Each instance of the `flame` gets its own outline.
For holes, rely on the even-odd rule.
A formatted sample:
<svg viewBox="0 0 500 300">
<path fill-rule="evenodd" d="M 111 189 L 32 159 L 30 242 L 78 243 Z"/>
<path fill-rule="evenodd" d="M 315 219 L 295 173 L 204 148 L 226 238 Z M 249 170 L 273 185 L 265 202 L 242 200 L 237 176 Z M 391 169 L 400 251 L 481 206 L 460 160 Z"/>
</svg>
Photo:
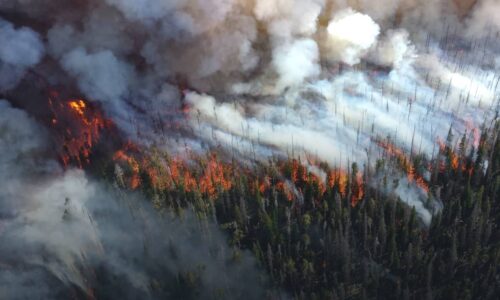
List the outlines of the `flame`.
<svg viewBox="0 0 500 300">
<path fill-rule="evenodd" d="M 452 153 L 451 161 L 451 165 L 454 170 L 457 170 L 459 166 L 459 160 L 458 156 L 454 153 Z"/>
<path fill-rule="evenodd" d="M 169 186 L 183 186 L 186 192 L 191 192 L 195 191 L 198 185 L 196 180 L 187 166 L 181 158 L 175 158 L 170 161 L 170 163 L 167 167 L 170 171 L 170 182 Z"/>
<path fill-rule="evenodd" d="M 364 191 L 363 174 L 360 172 L 358 172 L 355 176 L 355 182 L 353 194 L 351 200 L 351 204 L 353 207 L 362 199 L 364 195 Z"/>
<path fill-rule="evenodd" d="M 161 191 L 167 191 L 181 188 L 186 192 L 200 193 L 213 200 L 217 199 L 221 194 L 232 190 L 241 179 L 245 179 L 253 192 L 263 195 L 274 190 L 282 194 L 288 201 L 292 201 L 303 192 L 304 187 L 313 187 L 312 201 L 319 201 L 329 187 L 337 186 L 342 196 L 346 196 L 349 180 L 347 173 L 341 170 L 331 171 L 327 182 L 317 175 L 307 170 L 306 166 L 302 165 L 299 160 L 290 160 L 278 165 L 278 177 L 271 177 L 267 173 L 260 177 L 252 173 L 250 169 L 239 165 L 237 173 L 234 163 L 227 163 L 218 159 L 217 155 L 212 153 L 204 157 L 195 156 L 188 159 L 180 157 L 169 157 L 155 151 L 149 152 L 139 152 L 135 146 L 126 145 L 123 149 L 119 150 L 114 154 L 113 159 L 116 163 L 126 165 L 125 169 L 127 186 L 131 189 L 137 189 L 144 183 L 140 180 L 146 178 L 154 190 Z M 353 206 L 364 197 L 364 185 L 362 173 L 359 172 L 351 184 L 350 190 L 353 191 L 351 201 Z"/>
<path fill-rule="evenodd" d="M 69 107 L 81 116 L 84 116 L 85 112 L 86 105 L 84 101 L 82 100 L 73 100 L 68 102 Z"/>
<path fill-rule="evenodd" d="M 461 157 L 460 154 L 455 151 L 440 138 L 438 137 L 436 141 L 439 147 L 439 154 L 446 157 L 448 159 L 444 159 L 438 156 L 437 169 L 438 173 L 444 173 L 449 168 L 455 171 L 461 171 L 466 173 L 471 177 L 473 172 L 473 167 L 467 166 L 466 159 L 465 157 Z M 408 179 L 410 182 L 415 181 L 416 184 L 425 191 L 428 192 L 429 188 L 425 180 L 415 172 L 414 167 L 406 156 L 397 150 L 396 155 L 399 156 L 399 160 L 403 160 L 405 165 L 410 167 L 406 169 L 408 172 Z M 479 129 L 472 127 L 472 123 L 468 124 L 468 128 L 470 128 L 473 134 L 473 145 L 480 142 L 478 142 Z M 432 172 L 433 166 L 429 164 L 428 170 Z M 382 143 L 381 147 L 388 147 Z M 463 145 L 466 147 L 469 145 Z"/>
<path fill-rule="evenodd" d="M 62 162 L 66 166 L 73 162 L 82 169 L 85 164 L 90 164 L 90 156 L 93 148 L 99 140 L 102 132 L 111 122 L 106 120 L 98 110 L 90 107 L 88 103 L 84 100 L 80 99 L 64 101 L 60 99 L 59 93 L 55 91 L 49 92 L 48 102 L 52 115 L 50 122 L 52 126 L 57 132 L 57 144 L 61 146 L 59 153 Z"/>
<path fill-rule="evenodd" d="M 140 168 L 139 164 L 135 159 L 135 158 L 127 154 L 126 154 L 124 150 L 118 150 L 113 156 L 113 160 L 116 161 L 122 161 L 127 162 L 131 169 L 132 174 L 129 180 L 129 184 L 130 188 L 134 190 L 138 188 L 139 187 L 141 183 L 140 178 Z"/>
<path fill-rule="evenodd" d="M 473 167 L 468 167 L 466 163 L 466 157 L 460 157 L 460 155 L 443 142 L 439 137 L 437 140 L 439 147 L 440 154 L 444 155 L 449 158 L 449 165 L 453 171 L 461 171 L 466 173 L 471 177 L 473 172 Z M 472 128 L 473 138 L 472 142 L 474 147 L 480 143 L 480 136 L 478 128 Z M 447 167 L 445 162 L 441 160 L 438 165 L 438 169 L 440 173 L 444 173 Z M 466 143 L 465 147 L 469 146 Z"/>
<path fill-rule="evenodd" d="M 377 141 L 377 145 L 383 149 L 384 149 L 386 154 L 390 156 L 395 158 L 400 166 L 405 172 L 407 176 L 408 182 L 414 183 L 426 193 L 429 191 L 429 187 L 427 183 L 423 177 L 417 172 L 413 163 L 409 157 L 405 154 L 403 150 L 397 147 L 389 141 Z"/>
<path fill-rule="evenodd" d="M 170 158 L 166 157 L 159 157 L 154 154 L 150 156 L 136 153 L 132 154 L 128 154 L 131 150 L 126 148 L 119 150 L 113 155 L 113 161 L 127 165 L 130 171 L 129 188 L 136 189 L 142 184 L 140 179 L 141 175 L 145 175 L 149 180 L 153 188 L 157 190 L 169 190 L 181 187 L 187 192 L 199 192 L 213 199 L 221 192 L 230 190 L 233 186 L 231 165 L 223 163 L 217 159 L 216 155 L 211 155 L 207 161 L 199 160 L 199 166 L 202 172 L 194 172 L 192 167 L 183 159 L 179 157 Z M 134 156 L 142 156 L 139 158 Z"/>
<path fill-rule="evenodd" d="M 336 170 L 331 171 L 328 177 L 328 183 L 331 188 L 335 186 L 337 186 L 341 195 L 344 197 L 346 196 L 347 185 L 348 181 L 348 176 L 346 172 L 340 169 Z"/>
<path fill-rule="evenodd" d="M 231 172 L 231 168 L 228 166 L 218 162 L 215 155 L 212 155 L 210 160 L 205 168 L 204 173 L 200 181 L 200 188 L 201 192 L 210 196 L 210 197 L 214 197 L 216 194 L 216 190 L 218 187 L 225 191 L 231 190 L 232 184 L 230 177 L 228 176 Z"/>
<path fill-rule="evenodd" d="M 288 184 L 284 181 L 279 181 L 276 185 L 276 189 L 284 194 L 288 201 L 293 201 L 294 197 L 293 191 L 290 188 L 289 184 Z"/>
<path fill-rule="evenodd" d="M 308 182 L 307 170 L 306 169 L 297 159 L 293 159 L 291 169 L 292 167 L 291 178 L 292 182 L 296 183 L 296 184 L 301 182 L 303 183 Z"/>
</svg>

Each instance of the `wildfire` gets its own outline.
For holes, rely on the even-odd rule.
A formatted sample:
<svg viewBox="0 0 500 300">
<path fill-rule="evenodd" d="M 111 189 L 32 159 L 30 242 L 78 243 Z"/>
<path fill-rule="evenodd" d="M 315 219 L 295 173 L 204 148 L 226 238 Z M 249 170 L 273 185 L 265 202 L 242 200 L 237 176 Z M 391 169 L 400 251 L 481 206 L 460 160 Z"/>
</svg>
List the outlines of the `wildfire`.
<svg viewBox="0 0 500 300">
<path fill-rule="evenodd" d="M 355 176 L 355 182 L 353 194 L 351 199 L 351 203 L 353 207 L 354 206 L 363 198 L 364 194 L 364 189 L 363 176 L 361 172 L 358 172 Z"/>
<path fill-rule="evenodd" d="M 131 189 L 137 189 L 140 185 L 140 168 L 139 164 L 135 159 L 134 157 L 130 156 L 123 150 L 118 150 L 113 156 L 113 160 L 116 161 L 122 161 L 126 162 L 130 166 L 132 175 L 130 177 L 129 184 Z"/>
<path fill-rule="evenodd" d="M 216 197 L 220 191 L 227 191 L 231 189 L 233 184 L 231 175 L 232 171 L 232 167 L 228 164 L 219 161 L 215 155 L 211 155 L 207 161 L 200 160 L 198 166 L 191 166 L 183 159 L 179 157 L 170 158 L 165 156 L 161 157 L 156 154 L 150 155 L 141 155 L 137 153 L 133 154 L 127 145 L 125 148 L 116 152 L 113 157 L 114 162 L 125 164 L 129 172 L 129 187 L 136 190 L 141 184 L 141 174 L 148 178 L 153 188 L 157 190 L 169 190 L 181 187 L 187 192 L 193 192 L 198 191 L 212 199 Z M 195 172 L 200 168 L 203 172 Z"/>
<path fill-rule="evenodd" d="M 87 102 L 81 99 L 65 101 L 61 99 L 59 93 L 53 91 L 49 93 L 48 103 L 52 113 L 50 123 L 57 133 L 57 144 L 62 146 L 59 152 L 62 163 L 66 166 L 73 162 L 81 168 L 86 164 L 90 163 L 90 156 L 93 148 L 100 138 L 102 132 L 111 122 L 104 119 L 103 115 L 96 108 L 91 108 Z"/>
<path fill-rule="evenodd" d="M 186 192 L 194 192 L 198 185 L 196 180 L 192 173 L 184 162 L 181 158 L 174 158 L 166 161 L 167 165 L 167 170 L 169 170 L 170 177 L 167 177 L 167 187 L 175 187 L 182 186 Z"/>
<path fill-rule="evenodd" d="M 284 194 L 288 201 L 293 201 L 294 197 L 293 191 L 291 189 L 288 183 L 284 181 L 279 181 L 276 185 L 276 189 Z"/>
<path fill-rule="evenodd" d="M 438 138 L 437 142 L 439 146 L 440 153 L 446 156 L 449 160 L 449 165 L 452 170 L 456 171 L 461 170 L 462 172 L 466 172 L 470 176 L 472 176 L 473 168 L 471 167 L 468 168 L 465 161 L 465 158 L 456 153 L 451 147 L 445 144 L 442 140 Z M 480 144 L 478 139 L 479 134 L 477 128 L 472 129 L 473 135 L 473 145 Z M 446 166 L 445 162 L 440 161 L 439 168 L 439 172 L 444 173 Z"/>
<path fill-rule="evenodd" d="M 346 172 L 342 170 L 334 170 L 332 171 L 331 171 L 328 177 L 328 183 L 331 188 L 335 186 L 337 186 L 341 195 L 344 196 L 346 195 L 346 192 L 348 180 L 348 176 Z"/>
<path fill-rule="evenodd" d="M 429 187 L 425 180 L 421 175 L 416 172 L 415 167 L 409 157 L 405 154 L 403 150 L 398 148 L 389 141 L 378 141 L 377 145 L 384 149 L 387 155 L 394 157 L 405 172 L 407 174 L 407 178 L 410 183 L 414 183 L 424 191 L 428 194 Z"/>
<path fill-rule="evenodd" d="M 328 189 L 336 186 L 343 197 L 347 196 L 347 192 L 349 188 L 350 201 L 354 207 L 364 196 L 364 185 L 362 172 L 355 174 L 350 184 L 348 173 L 341 170 L 330 171 L 326 182 L 319 176 L 311 172 L 298 160 L 287 161 L 277 166 L 277 175 L 272 177 L 266 174 L 260 178 L 242 166 L 238 166 L 239 170 L 236 172 L 235 165 L 219 160 L 216 154 L 210 154 L 204 157 L 195 156 L 188 159 L 179 157 L 170 157 L 157 151 L 141 152 L 130 142 L 125 147 L 114 154 L 113 159 L 116 163 L 122 165 L 125 177 L 123 181 L 131 189 L 138 189 L 146 180 L 155 191 L 171 191 L 180 188 L 189 193 L 193 192 L 202 194 L 213 200 L 225 192 L 231 191 L 241 179 L 245 179 L 254 192 L 269 196 L 271 191 L 276 191 L 284 196 L 289 201 L 293 201 L 299 195 L 305 193 L 304 188 L 311 188 L 312 201 L 318 201 Z"/>
<path fill-rule="evenodd" d="M 451 160 L 451 165 L 454 170 L 457 170 L 459 166 L 459 160 L 457 155 L 455 154 L 453 154 Z"/>
<path fill-rule="evenodd" d="M 232 183 L 229 175 L 231 172 L 231 167 L 218 162 L 215 155 L 212 155 L 210 160 L 204 170 L 204 174 L 200 180 L 200 188 L 201 192 L 207 194 L 212 197 L 216 195 L 216 190 L 218 187 L 226 191 L 231 189 Z"/>
<path fill-rule="evenodd" d="M 84 101 L 82 100 L 73 100 L 68 102 L 69 107 L 79 114 L 80 116 L 84 116 L 86 105 Z"/>
<path fill-rule="evenodd" d="M 291 169 L 292 169 L 291 174 L 291 180 L 295 183 L 306 182 L 308 181 L 307 172 L 307 171 L 303 165 L 299 163 L 299 161 L 295 159 L 293 159 Z"/>
</svg>

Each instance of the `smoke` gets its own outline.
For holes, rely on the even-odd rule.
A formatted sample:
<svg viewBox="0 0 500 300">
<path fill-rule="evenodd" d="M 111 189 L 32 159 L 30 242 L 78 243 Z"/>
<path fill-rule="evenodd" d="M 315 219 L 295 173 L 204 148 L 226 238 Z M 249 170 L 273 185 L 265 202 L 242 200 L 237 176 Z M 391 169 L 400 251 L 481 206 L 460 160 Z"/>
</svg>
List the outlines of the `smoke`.
<svg viewBox="0 0 500 300">
<path fill-rule="evenodd" d="M 431 224 L 432 216 L 436 213 L 442 210 L 443 206 L 439 199 L 433 199 L 435 198 L 428 199 L 426 194 L 421 193 L 423 192 L 413 185 L 410 184 L 407 179 L 403 176 L 398 178 L 398 182 L 396 187 L 393 187 L 393 193 L 404 203 L 411 207 L 415 208 L 417 214 L 424 224 L 428 226 Z"/>
<path fill-rule="evenodd" d="M 500 29 L 500 21 L 497 16 L 500 11 L 500 2 L 493 0 L 484 0 L 482 1 L 478 1 L 477 8 L 473 12 L 468 20 L 467 19 L 468 26 L 466 34 L 473 38 L 489 37 L 487 36 L 497 33 Z"/>
<path fill-rule="evenodd" d="M 303 83 L 305 79 L 317 76 L 320 72 L 320 69 L 318 65 L 319 53 L 317 45 L 314 40 L 306 39 L 301 40 L 295 40 L 291 45 L 287 44 L 281 45 L 274 49 L 273 54 L 273 64 L 276 70 L 279 75 L 279 79 L 277 83 L 277 89 L 281 91 L 285 88 L 290 86 L 299 85 Z"/>
<path fill-rule="evenodd" d="M 383 151 L 373 140 L 390 137 L 396 146 L 407 152 L 435 155 L 438 148 L 437 139 L 444 140 L 451 126 L 456 135 L 469 134 L 494 117 L 499 105 L 499 82 L 498 1 L 413 0 L 343 1 L 269 0 L 179 1 L 146 0 L 66 1 L 31 1 L 5 0 L 0 3 L 0 16 L 10 21 L 0 25 L 0 58 L 0 89 L 10 88 L 16 96 L 15 85 L 29 68 L 54 85 L 75 86 L 89 101 L 98 102 L 128 138 L 141 145 L 154 145 L 171 153 L 189 148 L 200 152 L 214 147 L 235 155 L 242 160 L 266 160 L 271 156 L 287 156 L 314 157 L 335 167 L 346 168 L 353 160 L 368 168 Z"/>
<path fill-rule="evenodd" d="M 0 17 L 0 48 L 0 91 L 6 90 L 15 87 L 16 85 L 28 69 L 40 62 L 44 53 L 44 47 L 40 37 L 36 32 L 24 27 L 15 29 L 12 24 L 4 20 Z"/>
<path fill-rule="evenodd" d="M 327 58 L 336 61 L 342 62 L 352 66 L 359 63 L 361 59 L 375 43 L 380 32 L 380 28 L 369 16 L 358 13 L 351 9 L 347 9 L 336 13 L 327 28 L 327 40 L 326 44 L 327 52 Z"/>
<path fill-rule="evenodd" d="M 386 34 L 385 38 L 380 41 L 373 52 L 369 60 L 380 66 L 385 66 L 393 69 L 403 67 L 403 64 L 411 65 L 413 63 L 415 56 L 415 50 L 409 39 L 409 33 L 405 30 L 389 30 Z"/>
<path fill-rule="evenodd" d="M 257 0 L 253 11 L 257 20 L 267 22 L 269 33 L 275 37 L 289 38 L 293 36 L 309 36 L 315 33 L 317 29 L 317 20 L 324 6 L 324 1 L 322 0 L 305 1 L 295 0 L 273 0 L 269 1 L 261 0 Z"/>
<path fill-rule="evenodd" d="M 442 210 L 443 204 L 437 195 L 429 195 L 427 190 L 424 190 L 411 182 L 406 174 L 391 166 L 392 162 L 378 166 L 376 174 L 368 184 L 391 198 L 400 200 L 407 205 L 415 209 L 417 215 L 423 223 L 428 226 L 430 225 L 434 214 Z M 427 179 L 431 175 L 427 172 L 422 176 Z"/>
<path fill-rule="evenodd" d="M 80 170 L 63 170 L 47 156 L 49 145 L 44 131 L 22 111 L 11 107 L 3 99 L 0 103 L 0 147 L 1 155 L 0 191 L 0 294 L 3 299 L 27 299 L 32 297 L 65 299 L 73 297 L 80 298 L 85 296 L 100 298 L 119 297 L 125 299 L 142 299 L 215 298 L 219 295 L 228 298 L 261 298 L 265 293 L 264 277 L 256 267 L 256 261 L 246 253 L 242 253 L 237 263 L 232 257 L 234 251 L 226 245 L 226 238 L 210 221 L 197 219 L 189 211 L 180 219 L 168 215 L 160 216 L 140 195 L 126 194 L 115 188 L 103 185 L 91 179 Z M 186 279 L 186 286 L 176 288 L 176 283 Z"/>
<path fill-rule="evenodd" d="M 62 66 L 72 76 L 79 78 L 78 83 L 81 90 L 87 95 L 93 99 L 99 99 L 102 101 L 119 101 L 127 96 L 128 92 L 128 85 L 132 82 L 133 70 L 124 63 L 119 61 L 109 50 L 91 54 L 86 53 L 84 49 L 78 48 L 64 55 L 62 59 Z"/>
</svg>

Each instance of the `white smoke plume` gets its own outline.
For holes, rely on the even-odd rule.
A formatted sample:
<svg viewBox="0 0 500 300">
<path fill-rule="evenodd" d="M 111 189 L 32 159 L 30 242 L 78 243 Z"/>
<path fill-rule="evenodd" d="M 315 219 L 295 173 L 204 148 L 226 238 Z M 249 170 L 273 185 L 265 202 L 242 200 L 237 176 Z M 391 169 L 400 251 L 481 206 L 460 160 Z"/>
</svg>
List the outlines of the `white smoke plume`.
<svg viewBox="0 0 500 300">
<path fill-rule="evenodd" d="M 327 28 L 326 55 L 328 59 L 345 63 L 352 66 L 359 63 L 361 59 L 376 42 L 381 28 L 367 15 L 356 12 L 351 9 L 347 9 L 336 13 Z"/>
<path fill-rule="evenodd" d="M 299 85 L 303 83 L 305 79 L 315 77 L 320 74 L 320 69 L 318 64 L 319 60 L 319 51 L 315 41 L 310 39 L 303 39 L 301 40 L 296 40 L 291 44 L 286 43 L 275 48 L 273 52 L 273 64 L 279 76 L 277 84 L 277 89 L 281 91 L 287 87 Z"/>
</svg>

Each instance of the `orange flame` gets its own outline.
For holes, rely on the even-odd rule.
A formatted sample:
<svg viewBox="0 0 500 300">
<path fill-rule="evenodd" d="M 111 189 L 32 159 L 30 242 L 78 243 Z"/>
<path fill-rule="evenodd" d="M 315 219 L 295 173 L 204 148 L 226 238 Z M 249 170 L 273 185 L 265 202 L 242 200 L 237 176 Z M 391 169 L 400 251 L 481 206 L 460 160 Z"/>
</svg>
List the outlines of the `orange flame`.
<svg viewBox="0 0 500 300">
<path fill-rule="evenodd" d="M 451 168 L 455 171 L 462 170 L 460 171 L 465 172 L 471 176 L 472 176 L 473 168 L 468 168 L 465 162 L 465 158 L 456 153 L 456 152 L 447 145 L 438 137 L 437 142 L 439 146 L 440 153 L 447 156 L 449 159 L 449 164 Z M 473 145 L 479 144 L 478 129 L 474 128 L 472 129 L 474 136 Z M 444 173 L 446 169 L 446 165 L 444 161 L 440 161 L 439 166 L 439 172 Z"/>
<path fill-rule="evenodd" d="M 364 191 L 363 174 L 360 172 L 358 172 L 355 176 L 355 184 L 353 193 L 351 201 L 351 205 L 354 207 L 363 197 L 364 195 Z"/>
<path fill-rule="evenodd" d="M 288 184 L 283 181 L 281 181 L 276 184 L 276 189 L 284 194 L 288 201 L 293 201 L 294 197 L 294 195 Z"/>
<path fill-rule="evenodd" d="M 265 175 L 260 178 L 253 176 L 235 177 L 242 173 L 251 174 L 251 171 L 242 167 L 236 175 L 233 164 L 220 161 L 215 154 L 210 154 L 206 158 L 194 157 L 188 161 L 179 157 L 170 158 L 154 153 L 147 154 L 134 151 L 126 148 L 117 151 L 113 157 L 115 162 L 127 164 L 126 173 L 129 188 L 136 189 L 142 184 L 141 178 L 146 178 L 154 189 L 160 191 L 172 190 L 182 187 L 185 192 L 198 192 L 205 195 L 210 199 L 214 200 L 223 193 L 233 189 L 238 179 L 246 178 L 252 191 L 263 195 L 270 191 L 275 190 L 283 194 L 288 201 L 293 201 L 296 197 L 297 192 L 301 194 L 304 187 L 309 186 L 313 188 L 313 200 L 318 201 L 327 190 L 327 186 L 331 187 L 337 185 L 341 194 L 346 197 L 349 179 L 347 173 L 341 170 L 332 171 L 329 175 L 326 183 L 317 175 L 307 171 L 306 167 L 297 160 L 286 161 L 279 168 L 282 174 L 287 174 L 285 178 L 279 179 Z M 364 185 L 362 173 L 358 173 L 350 188 L 353 192 L 351 201 L 353 206 L 364 197 Z"/>
<path fill-rule="evenodd" d="M 428 193 L 429 187 L 425 180 L 421 175 L 416 172 L 415 167 L 409 157 L 405 154 L 403 150 L 398 148 L 394 145 L 388 141 L 378 141 L 377 143 L 390 157 L 395 157 L 397 161 L 407 175 L 407 178 L 410 183 L 414 183 L 425 192 Z"/>
<path fill-rule="evenodd" d="M 153 188 L 157 190 L 168 190 L 181 187 L 187 192 L 193 192 L 198 191 L 213 199 L 221 192 L 231 190 L 233 183 L 231 177 L 232 169 L 230 165 L 220 162 L 213 154 L 207 162 L 199 162 L 203 172 L 193 173 L 192 169 L 182 158 L 163 158 L 153 161 L 150 157 L 144 156 L 140 159 L 136 159 L 133 155 L 126 153 L 129 149 L 123 149 L 116 152 L 113 158 L 114 162 L 122 162 L 129 166 L 131 173 L 129 183 L 131 189 L 137 189 L 140 185 L 141 172 L 148 178 Z"/>
<path fill-rule="evenodd" d="M 84 101 L 82 100 L 73 100 L 69 102 L 68 103 L 69 107 L 79 114 L 80 116 L 84 116 L 86 105 Z"/>
<path fill-rule="evenodd" d="M 348 180 L 348 176 L 346 172 L 342 170 L 338 169 L 340 170 L 335 170 L 331 171 L 328 177 L 328 183 L 331 188 L 332 188 L 336 185 L 338 186 L 340 194 L 345 197 L 346 193 L 347 186 Z"/>
<path fill-rule="evenodd" d="M 204 173 L 200 181 L 200 188 L 201 192 L 207 194 L 211 197 L 214 197 L 216 194 L 216 189 L 220 188 L 225 191 L 231 190 L 232 184 L 229 176 L 228 176 L 231 171 L 231 168 L 220 163 L 216 159 L 215 155 L 213 155 L 205 168 Z"/>
<path fill-rule="evenodd" d="M 83 99 L 71 100 L 64 102 L 59 99 L 59 93 L 53 91 L 49 93 L 48 103 L 53 115 L 50 121 L 51 125 L 59 134 L 57 138 L 59 139 L 58 144 L 61 145 L 60 157 L 65 167 L 72 162 L 76 163 L 78 167 L 82 168 L 84 164 L 90 163 L 90 156 L 93 148 L 98 141 L 102 131 L 110 122 L 104 119 L 100 112 L 95 109 L 90 109 L 88 104 Z"/>
</svg>

